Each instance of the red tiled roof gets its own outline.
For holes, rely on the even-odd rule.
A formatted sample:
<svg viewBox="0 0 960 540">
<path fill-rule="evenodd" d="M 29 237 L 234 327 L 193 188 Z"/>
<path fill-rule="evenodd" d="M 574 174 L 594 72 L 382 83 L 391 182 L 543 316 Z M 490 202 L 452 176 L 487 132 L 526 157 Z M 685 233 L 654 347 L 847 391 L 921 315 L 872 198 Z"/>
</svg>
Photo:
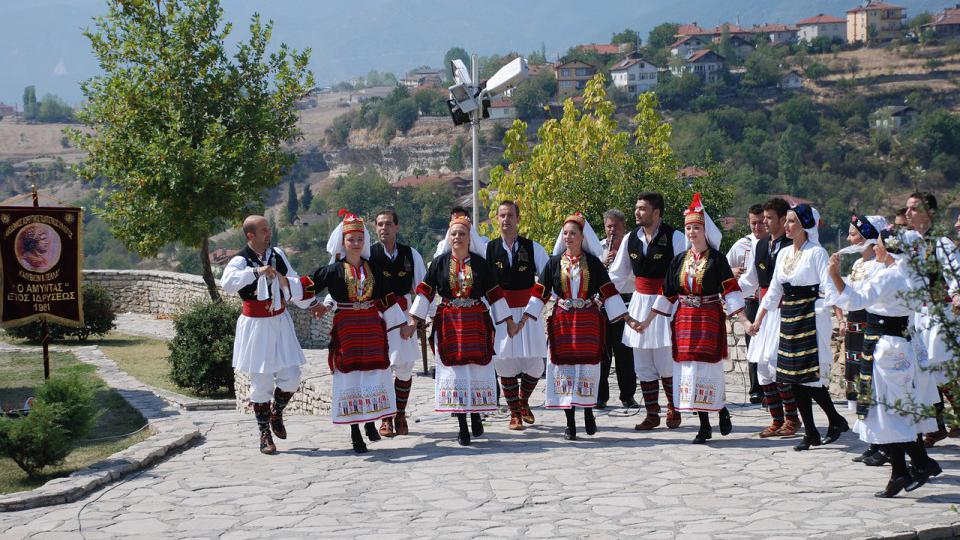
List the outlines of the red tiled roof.
<svg viewBox="0 0 960 540">
<path fill-rule="evenodd" d="M 935 16 L 933 21 L 926 26 L 951 25 L 955 25 L 960 24 L 960 7 L 956 8 L 947 8 Z"/>
<path fill-rule="evenodd" d="M 600 54 L 619 54 L 620 50 L 619 45 L 613 44 L 597 44 L 591 43 L 577 46 L 578 49 L 592 50 Z"/>
<path fill-rule="evenodd" d="M 683 24 L 679 25 L 677 31 L 676 36 L 683 36 L 692 35 L 703 32 L 703 29 L 699 27 L 695 22 L 691 24 Z"/>
<path fill-rule="evenodd" d="M 864 11 L 887 10 L 902 10 L 906 8 L 899 6 L 882 2 L 871 2 L 865 6 L 859 6 L 855 8 L 848 10 L 847 13 L 852 13 Z"/>
<path fill-rule="evenodd" d="M 756 33 L 777 32 L 789 32 L 796 31 L 796 28 L 785 24 L 770 24 L 756 25 L 751 28 L 751 31 Z"/>
<path fill-rule="evenodd" d="M 686 62 L 690 63 L 698 61 L 702 59 L 709 54 L 713 54 L 718 57 L 721 61 L 724 60 L 722 56 L 709 49 L 704 49 L 691 54 L 686 60 Z"/>
<path fill-rule="evenodd" d="M 692 35 L 687 36 L 683 37 L 670 45 L 670 48 L 675 48 L 691 40 L 696 39 L 702 41 L 698 36 Z"/>
<path fill-rule="evenodd" d="M 805 25 L 826 24 L 831 24 L 846 23 L 845 19 L 832 16 L 821 13 L 815 16 L 803 19 L 797 22 L 797 26 Z"/>
<path fill-rule="evenodd" d="M 726 24 L 724 25 L 719 25 L 715 27 L 707 29 L 697 29 L 700 31 L 691 32 L 690 35 L 707 35 L 705 36 L 721 35 L 724 31 L 725 26 L 729 34 L 748 34 L 752 33 L 752 30 L 743 28 L 734 24 Z"/>
</svg>

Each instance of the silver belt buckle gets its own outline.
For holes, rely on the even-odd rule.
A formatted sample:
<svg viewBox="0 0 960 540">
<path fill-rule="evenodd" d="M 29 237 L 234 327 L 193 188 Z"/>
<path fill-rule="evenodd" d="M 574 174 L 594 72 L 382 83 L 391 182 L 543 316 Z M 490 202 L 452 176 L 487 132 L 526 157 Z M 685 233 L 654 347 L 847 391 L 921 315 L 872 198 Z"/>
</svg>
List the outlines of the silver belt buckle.
<svg viewBox="0 0 960 540">
<path fill-rule="evenodd" d="M 688 296 L 684 296 L 683 301 L 684 305 L 691 307 L 700 307 L 702 303 L 701 297 Z"/>
</svg>

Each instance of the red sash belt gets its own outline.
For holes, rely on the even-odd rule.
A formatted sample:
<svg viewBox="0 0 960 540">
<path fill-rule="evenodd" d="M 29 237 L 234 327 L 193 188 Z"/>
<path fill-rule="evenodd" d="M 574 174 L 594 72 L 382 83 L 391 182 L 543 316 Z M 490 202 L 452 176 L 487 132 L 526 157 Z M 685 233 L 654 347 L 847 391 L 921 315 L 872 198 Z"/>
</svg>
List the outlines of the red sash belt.
<svg viewBox="0 0 960 540">
<path fill-rule="evenodd" d="M 265 300 L 261 301 L 255 300 L 244 300 L 242 303 L 242 313 L 244 316 L 256 318 L 264 318 L 276 316 L 282 314 L 285 310 L 285 304 L 283 304 L 279 310 L 273 311 L 270 309 L 272 302 L 271 300 Z"/>
<path fill-rule="evenodd" d="M 637 293 L 651 295 L 659 295 L 662 291 L 662 286 L 665 280 L 661 278 L 655 278 L 635 277 L 635 288 Z"/>
<path fill-rule="evenodd" d="M 768 288 L 764 288 L 762 286 L 759 290 L 759 295 L 758 300 L 761 301 L 766 294 L 768 290 Z"/>
<path fill-rule="evenodd" d="M 530 298 L 533 294 L 533 288 L 517 290 L 503 290 L 504 296 L 510 308 L 525 308 L 527 305 Z"/>
</svg>

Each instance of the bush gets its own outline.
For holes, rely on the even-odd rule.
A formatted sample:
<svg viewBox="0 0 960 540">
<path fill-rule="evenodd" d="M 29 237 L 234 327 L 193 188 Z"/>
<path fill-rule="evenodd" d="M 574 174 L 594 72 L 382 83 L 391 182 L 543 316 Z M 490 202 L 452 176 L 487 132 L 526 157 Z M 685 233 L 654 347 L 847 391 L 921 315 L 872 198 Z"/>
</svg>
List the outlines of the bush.
<svg viewBox="0 0 960 540">
<path fill-rule="evenodd" d="M 98 410 L 94 402 L 96 387 L 89 377 L 85 375 L 73 373 L 69 375 L 54 377 L 48 380 L 38 389 L 35 402 L 39 402 L 60 407 L 59 414 L 56 421 L 69 437 L 75 441 L 86 436 L 92 428 L 98 415 Z"/>
<path fill-rule="evenodd" d="M 90 335 L 103 336 L 114 328 L 116 315 L 113 309 L 112 301 L 107 290 L 99 285 L 84 285 L 81 290 L 84 318 L 84 326 L 80 328 L 68 327 L 52 323 L 48 324 L 49 339 L 58 340 L 71 336 L 75 336 L 81 341 L 86 341 Z M 7 333 L 14 337 L 25 339 L 33 343 L 38 343 L 42 341 L 42 325 L 38 321 L 23 326 L 5 329 Z"/>
<path fill-rule="evenodd" d="M 225 387 L 229 392 L 233 391 L 234 375 L 232 365 L 232 353 L 236 322 L 240 314 L 240 306 L 235 302 L 212 302 L 207 300 L 194 302 L 174 320 L 176 335 L 168 345 L 170 351 L 171 379 L 179 386 L 192 389 L 201 394 L 217 393 Z"/>
<path fill-rule="evenodd" d="M 44 467 L 61 463 L 72 449 L 72 443 L 67 432 L 58 420 L 63 414 L 63 403 L 45 403 L 37 400 L 27 417 L 13 419 L 0 417 L 0 453 L 11 459 L 32 478 L 36 478 Z"/>
</svg>

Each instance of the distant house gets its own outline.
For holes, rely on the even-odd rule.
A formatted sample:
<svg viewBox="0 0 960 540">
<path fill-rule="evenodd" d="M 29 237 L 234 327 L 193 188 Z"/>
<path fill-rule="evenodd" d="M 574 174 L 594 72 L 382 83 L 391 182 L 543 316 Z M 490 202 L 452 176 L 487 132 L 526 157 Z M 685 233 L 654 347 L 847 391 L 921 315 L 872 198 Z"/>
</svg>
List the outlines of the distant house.
<svg viewBox="0 0 960 540">
<path fill-rule="evenodd" d="M 596 67 L 587 63 L 579 61 L 568 61 L 568 62 L 557 64 L 554 70 L 558 85 L 558 96 L 561 100 L 565 98 L 580 95 L 586 86 L 586 83 L 596 75 L 597 71 Z"/>
<path fill-rule="evenodd" d="M 797 70 L 792 70 L 783 76 L 778 84 L 778 88 L 789 90 L 802 88 L 803 82 L 803 77 Z"/>
<path fill-rule="evenodd" d="M 628 57 L 614 65 L 610 70 L 613 85 L 627 93 L 631 97 L 635 97 L 639 94 L 652 90 L 657 85 L 659 68 L 647 62 L 641 58 Z"/>
<path fill-rule="evenodd" d="M 722 24 L 712 28 L 705 29 L 698 26 L 697 23 L 680 25 L 675 36 L 679 38 L 690 36 L 697 36 L 708 41 L 716 41 L 720 39 L 725 32 L 731 36 L 737 35 L 747 38 L 754 32 L 750 29 L 743 28 L 738 25 L 727 23 Z"/>
<path fill-rule="evenodd" d="M 320 214 L 312 213 L 302 213 L 297 215 L 294 219 L 292 224 L 302 227 L 306 227 L 312 225 L 324 222 L 324 218 Z"/>
<path fill-rule="evenodd" d="M 10 105 L 0 102 L 0 117 L 11 117 L 15 116 L 16 112 L 16 108 L 14 106 Z"/>
<path fill-rule="evenodd" d="M 431 87 L 438 87 L 443 86 L 443 78 L 441 70 L 427 69 L 417 69 L 404 78 L 400 79 L 400 84 L 408 88 Z"/>
<path fill-rule="evenodd" d="M 729 43 L 735 53 L 739 58 L 744 60 L 750 57 L 756 49 L 754 43 L 738 35 L 734 35 L 729 37 Z"/>
<path fill-rule="evenodd" d="M 412 176 L 402 177 L 390 185 L 395 188 L 418 187 L 430 183 L 443 183 L 450 187 L 453 192 L 457 194 L 461 194 L 472 190 L 472 180 L 464 178 L 458 175 L 418 175 Z"/>
<path fill-rule="evenodd" d="M 946 8 L 941 12 L 933 16 L 933 21 L 921 27 L 924 31 L 931 30 L 938 36 L 944 37 L 960 35 L 960 4 L 956 4 L 954 8 Z"/>
<path fill-rule="evenodd" d="M 896 132 L 913 122 L 918 113 L 915 108 L 908 106 L 886 106 L 874 112 L 874 125 L 876 129 L 881 131 Z"/>
<path fill-rule="evenodd" d="M 381 86 L 375 87 L 366 88 L 352 92 L 349 99 L 351 103 L 362 103 L 374 98 L 385 98 L 391 94 L 395 90 L 396 86 Z"/>
<path fill-rule="evenodd" d="M 847 20 L 842 18 L 826 15 L 821 13 L 815 16 L 803 19 L 797 22 L 797 40 L 809 43 L 815 39 L 821 37 L 834 41 L 846 42 L 847 36 L 847 29 L 846 31 Z"/>
<path fill-rule="evenodd" d="M 888 41 L 902 36 L 905 30 L 906 8 L 875 0 L 870 0 L 866 4 L 847 11 L 847 39 L 848 43 L 867 42 L 873 37 L 872 32 L 876 32 L 875 38 L 879 41 Z"/>
<path fill-rule="evenodd" d="M 685 36 L 670 45 L 671 55 L 685 58 L 694 52 L 707 48 L 709 44 L 709 40 L 698 36 Z"/>
<path fill-rule="evenodd" d="M 498 100 L 492 101 L 488 109 L 490 117 L 490 119 L 513 119 L 517 118 L 517 111 L 515 106 L 510 99 L 502 99 Z"/>
<path fill-rule="evenodd" d="M 681 62 L 670 67 L 671 73 L 675 76 L 681 76 L 686 73 L 693 73 L 697 75 L 705 82 L 713 82 L 722 79 L 722 69 L 725 61 L 723 57 L 709 49 L 703 49 L 692 54 Z"/>
<path fill-rule="evenodd" d="M 630 44 L 603 44 L 589 43 L 591 44 L 578 45 L 576 49 L 591 51 L 604 55 L 617 55 L 627 51 L 633 46 Z"/>
<path fill-rule="evenodd" d="M 750 29 L 751 33 L 763 35 L 771 44 L 776 45 L 795 43 L 797 41 L 798 29 L 794 26 L 783 24 L 765 24 L 761 25 L 756 25 Z"/>
</svg>

